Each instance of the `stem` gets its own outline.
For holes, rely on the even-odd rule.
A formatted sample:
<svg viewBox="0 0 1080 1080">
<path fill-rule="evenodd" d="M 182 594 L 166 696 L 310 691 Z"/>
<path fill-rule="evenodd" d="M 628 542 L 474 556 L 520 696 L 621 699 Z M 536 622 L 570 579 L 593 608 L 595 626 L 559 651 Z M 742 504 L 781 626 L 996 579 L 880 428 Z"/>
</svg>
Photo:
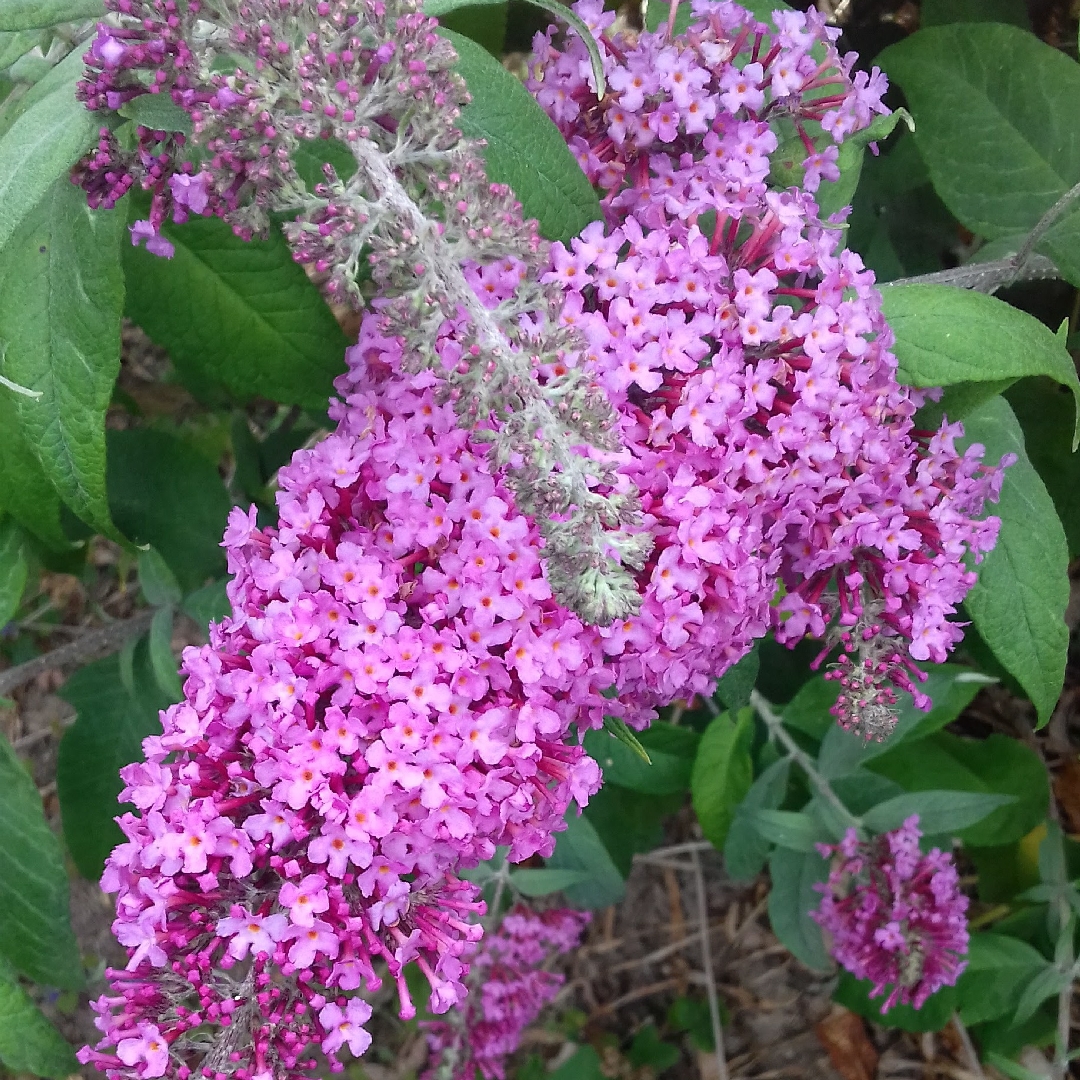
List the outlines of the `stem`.
<svg viewBox="0 0 1080 1080">
<path fill-rule="evenodd" d="M 770 735 L 783 745 L 788 754 L 803 771 L 819 795 L 833 807 L 848 826 L 857 830 L 861 829 L 863 823 L 849 811 L 831 787 L 827 780 L 818 770 L 814 761 L 798 745 L 785 728 L 781 718 L 770 703 L 756 690 L 752 690 L 750 703 L 766 725 Z"/>
<path fill-rule="evenodd" d="M 725 1054 L 723 1032 L 711 953 L 705 885 L 698 851 L 695 847 L 691 852 L 695 878 L 696 894 L 702 949 L 702 958 L 718 1072 L 719 1080 L 729 1080 Z"/>
<path fill-rule="evenodd" d="M 1058 994 L 1057 1028 L 1055 1038 L 1055 1054 L 1051 1069 L 1052 1080 L 1066 1080 L 1069 1075 L 1069 1044 L 1073 987 L 1079 973 L 1073 946 L 1075 923 L 1067 896 L 1062 893 L 1057 898 L 1058 916 L 1060 927 L 1056 952 L 1058 967 L 1066 977 Z"/>
<path fill-rule="evenodd" d="M 1080 198 L 1080 182 L 1062 196 L 1043 215 L 1029 234 L 1014 257 L 1014 275 L 1003 283 L 1010 284 L 1031 256 L 1035 248 L 1052 226 L 1070 206 Z"/>
<path fill-rule="evenodd" d="M 79 639 L 0 673 L 0 697 L 6 697 L 11 691 L 46 671 L 103 657 L 119 650 L 128 639 L 149 629 L 157 608 L 148 608 L 126 619 L 117 621 L 87 633 Z"/>
</svg>

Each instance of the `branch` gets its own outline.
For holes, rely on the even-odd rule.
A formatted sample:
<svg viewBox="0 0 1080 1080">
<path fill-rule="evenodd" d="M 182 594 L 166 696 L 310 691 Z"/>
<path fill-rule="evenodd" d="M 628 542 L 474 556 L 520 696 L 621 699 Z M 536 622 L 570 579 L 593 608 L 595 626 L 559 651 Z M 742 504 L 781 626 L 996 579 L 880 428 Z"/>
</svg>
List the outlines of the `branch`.
<svg viewBox="0 0 1080 1080">
<path fill-rule="evenodd" d="M 15 689 L 44 672 L 101 658 L 119 650 L 130 637 L 140 634 L 148 630 L 157 609 L 148 608 L 126 619 L 114 622 L 89 632 L 79 639 L 0 673 L 0 697 L 6 697 Z"/>
<path fill-rule="evenodd" d="M 972 289 L 976 291 L 990 293 L 1019 281 L 1052 279 L 1063 276 L 1050 258 L 1035 253 L 1035 249 L 1055 222 L 1080 198 L 1080 182 L 1058 199 L 1043 215 L 1026 237 L 1014 255 L 982 263 L 969 264 L 954 269 L 887 282 L 885 285 L 940 284 Z"/>
<path fill-rule="evenodd" d="M 708 915 L 705 885 L 698 851 L 696 848 L 691 851 L 695 878 L 696 895 L 702 950 L 702 958 L 710 1016 L 719 1080 L 728 1080 L 728 1074 L 716 982 L 712 965 L 711 946 L 708 927 Z"/>
</svg>

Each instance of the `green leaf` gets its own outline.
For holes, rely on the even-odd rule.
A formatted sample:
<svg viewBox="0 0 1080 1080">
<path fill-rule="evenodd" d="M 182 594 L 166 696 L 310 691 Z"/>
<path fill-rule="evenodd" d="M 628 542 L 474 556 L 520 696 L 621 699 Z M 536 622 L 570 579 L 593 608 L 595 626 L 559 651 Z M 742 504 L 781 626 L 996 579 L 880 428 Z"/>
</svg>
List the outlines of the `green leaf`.
<svg viewBox="0 0 1080 1080">
<path fill-rule="evenodd" d="M 736 711 L 745 707 L 749 704 L 751 692 L 755 687 L 760 668 L 760 654 L 757 641 L 751 650 L 726 672 L 718 681 L 715 694 L 728 710 Z"/>
<path fill-rule="evenodd" d="M 49 40 L 43 40 L 44 35 L 39 30 L 25 30 L 14 32 L 0 32 L 0 71 L 7 69 L 22 56 L 40 44 L 47 49 Z M 7 88 L 0 92 L 0 99 L 6 94 Z"/>
<path fill-rule="evenodd" d="M 647 765 L 652 765 L 649 755 L 636 735 L 621 718 L 610 716 L 604 716 L 603 730 L 632 752 L 637 758 Z"/>
<path fill-rule="evenodd" d="M 782 718 L 785 726 L 800 731 L 816 740 L 823 740 L 831 729 L 837 726 L 836 717 L 829 711 L 835 704 L 841 688 L 837 682 L 818 676 L 807 681 L 788 704 L 783 707 Z"/>
<path fill-rule="evenodd" d="M 920 829 L 925 836 L 951 835 L 983 820 L 993 811 L 1017 800 L 1011 795 L 943 790 L 925 790 L 896 796 L 878 805 L 863 815 L 863 824 L 873 832 L 882 833 L 899 828 L 911 815 L 918 815 Z"/>
<path fill-rule="evenodd" d="M 986 446 L 985 462 L 995 464 L 1005 453 L 1015 453 L 1019 460 L 1005 471 L 1000 500 L 994 511 L 1002 522 L 995 548 L 985 556 L 978 568 L 978 579 L 965 601 L 965 607 L 985 643 L 1005 669 L 1019 681 L 1035 705 L 1040 725 L 1048 721 L 1063 684 L 1069 636 L 1063 615 L 1069 598 L 1068 548 L 1064 532 L 1046 488 L 1026 456 L 1022 431 L 1006 401 L 996 398 L 965 419 L 966 441 Z"/>
<path fill-rule="evenodd" d="M 173 605 L 180 603 L 182 596 L 182 591 L 174 575 L 162 556 L 151 547 L 139 552 L 138 559 L 138 569 L 140 586 L 148 603 L 154 606 Z"/>
<path fill-rule="evenodd" d="M 0 959 L 0 1062 L 13 1074 L 25 1073 L 60 1080 L 78 1072 L 79 1066 L 71 1047 L 41 1012 L 18 982 L 12 970 Z"/>
<path fill-rule="evenodd" d="M 991 1051 L 986 1055 L 986 1062 L 1013 1080 L 1045 1080 L 1045 1072 L 1041 1071 L 1037 1073 L 998 1053 Z"/>
<path fill-rule="evenodd" d="M 727 712 L 717 716 L 703 733 L 691 775 L 691 792 L 693 805 L 705 837 L 718 849 L 722 849 L 737 806 L 749 791 L 753 778 L 753 764 L 749 751 L 754 729 L 752 710 L 740 710 L 735 721 Z"/>
<path fill-rule="evenodd" d="M 1017 27 L 994 23 L 970 23 L 926 28 L 881 52 L 876 60 L 903 89 L 916 121 L 915 137 L 941 199 L 966 227 L 991 239 L 1011 233 L 1027 233 L 1058 199 L 1080 180 L 1080 112 L 1074 105 L 1080 98 L 1080 67 L 1063 53 Z M 1075 209 L 1051 229 L 1040 247 L 1075 285 L 1080 283 L 1080 214 Z"/>
<path fill-rule="evenodd" d="M 1005 395 L 1021 426 L 1029 459 L 1039 474 L 1052 498 L 1065 531 L 1070 557 L 1080 556 L 1080 500 L 1074 496 L 1080 489 L 1080 454 L 1070 453 L 1073 424 L 1073 403 L 1066 389 L 1047 379 L 1035 379 L 1014 387 Z"/>
<path fill-rule="evenodd" d="M 619 902 L 625 894 L 625 882 L 594 827 L 586 817 L 579 815 L 575 806 L 571 806 L 565 815 L 566 831 L 558 834 L 554 852 L 547 862 L 550 869 L 582 873 L 587 880 L 562 888 L 568 902 L 575 907 L 594 909 L 604 907 Z"/>
<path fill-rule="evenodd" d="M 62 65 L 64 80 L 49 82 L 48 93 L 37 96 L 0 138 L 0 250 L 4 249 L 17 230 L 58 178 L 72 187 L 64 174 L 93 141 L 98 125 L 94 117 L 74 95 L 74 85 L 83 68 L 80 62 L 77 67 Z M 85 203 L 85 195 L 78 195 Z"/>
<path fill-rule="evenodd" d="M 542 897 L 561 891 L 571 886 L 587 883 L 590 879 L 590 875 L 580 870 L 552 869 L 526 869 L 513 870 L 509 875 L 512 885 L 523 895 L 529 897 Z"/>
<path fill-rule="evenodd" d="M 49 27 L 66 22 L 75 22 L 102 17 L 106 13 L 102 0 L 0 0 L 0 31 L 13 31 Z"/>
<path fill-rule="evenodd" d="M 56 491 L 46 478 L 36 455 L 20 429 L 15 409 L 14 394 L 0 386 L 0 429 L 3 433 L 0 443 L 0 502 L 15 519 L 53 550 L 64 550 L 71 546 L 61 527 L 60 521 L 61 503 Z"/>
<path fill-rule="evenodd" d="M 632 790 L 655 795 L 670 795 L 688 790 L 698 738 L 692 731 L 657 722 L 640 735 L 651 762 L 647 765 L 637 753 L 605 732 L 597 731 L 585 732 L 584 743 L 586 750 L 598 763 L 603 771 L 605 784 L 614 784 Z"/>
<path fill-rule="evenodd" d="M 680 1060 L 681 1054 L 678 1047 L 661 1039 L 655 1024 L 649 1023 L 635 1035 L 627 1054 L 628 1061 L 636 1068 L 648 1068 L 651 1076 L 656 1076 L 675 1065 Z"/>
<path fill-rule="evenodd" d="M 5 377 L 40 394 L 37 399 L 15 394 L 14 407 L 23 433 L 34 448 L 44 472 L 71 509 L 99 532 L 121 540 L 109 517 L 105 491 L 105 416 L 119 369 L 120 321 L 123 305 L 123 282 L 118 251 L 125 224 L 119 211 L 90 211 L 82 191 L 64 177 L 54 182 L 0 252 L 0 290 L 5 300 L 0 320 L 0 342 L 4 349 L 2 368 Z"/>
<path fill-rule="evenodd" d="M 148 638 L 148 645 L 152 668 L 159 688 L 164 695 L 173 703 L 182 700 L 183 693 L 178 671 L 178 665 L 171 648 L 174 613 L 173 607 L 162 607 L 153 617 Z"/>
<path fill-rule="evenodd" d="M 1007 935 L 992 933 L 973 933 L 970 938 L 966 969 L 957 984 L 959 1015 L 964 1024 L 970 1026 L 999 1018 L 1015 1012 L 1023 989 L 1034 976 L 1048 965 L 1046 959 L 1028 943 Z"/>
<path fill-rule="evenodd" d="M 6 739 L 0 736 L 0 913 L 0 958 L 5 958 L 21 974 L 47 986 L 77 990 L 83 983 L 83 974 L 79 951 L 71 926 L 69 914 L 69 886 L 60 843 L 47 824 L 38 790 Z"/>
<path fill-rule="evenodd" d="M 1055 966 L 1047 965 L 1028 982 L 1020 996 L 1013 1023 L 1022 1024 L 1031 1018 L 1046 999 L 1057 996 L 1061 990 L 1069 986 L 1072 981 L 1070 974 L 1060 970 Z"/>
<path fill-rule="evenodd" d="M 732 879 L 742 882 L 753 880 L 762 870 L 772 845 L 764 838 L 755 825 L 755 812 L 761 809 L 777 809 L 781 804 L 786 794 L 790 772 L 791 757 L 783 757 L 774 762 L 754 781 L 745 798 L 738 806 L 724 845 L 723 854 L 725 868 Z"/>
<path fill-rule="evenodd" d="M 868 980 L 857 980 L 846 971 L 842 971 L 833 1000 L 864 1018 L 884 1026 L 911 1032 L 939 1031 L 947 1025 L 956 1007 L 956 987 L 947 986 L 930 996 L 918 1011 L 909 1005 L 895 1005 L 886 1013 L 882 1014 L 881 1009 L 891 987 L 872 1000 L 868 995 L 874 984 Z"/>
<path fill-rule="evenodd" d="M 778 847 L 769 857 L 769 866 L 772 886 L 768 899 L 768 913 L 773 932 L 795 957 L 812 970 L 827 971 L 830 966 L 830 958 L 824 944 L 820 928 L 808 913 L 820 907 L 821 893 L 814 887 L 827 879 L 828 867 L 827 861 L 814 851 L 802 853 Z"/>
<path fill-rule="evenodd" d="M 1071 388 L 1080 411 L 1080 384 L 1074 364 L 1061 339 L 1033 317 L 993 297 L 945 285 L 893 285 L 882 290 L 883 311 L 897 339 L 893 349 L 899 362 L 898 378 L 906 384 L 918 387 L 950 386 L 960 383 L 989 383 L 998 385 L 1027 376 L 1046 375 Z M 1080 437 L 1080 414 L 1078 410 L 1074 438 L 1074 450 Z M 961 418 L 950 413 L 949 420 Z"/>
<path fill-rule="evenodd" d="M 1031 26 L 1026 3 L 1022 0 L 923 0 L 920 10 L 920 27 L 928 27 L 963 22 L 989 22 L 1006 23 L 1030 30 Z"/>
<path fill-rule="evenodd" d="M 192 590 L 223 574 L 227 563 L 219 543 L 228 518 L 230 501 L 216 469 L 200 454 L 178 438 L 162 431 L 142 429 L 109 432 L 108 487 L 112 514 L 119 527 L 137 543 L 153 545 L 183 590 Z"/>
<path fill-rule="evenodd" d="M 557 128 L 521 83 L 476 43 L 443 28 L 438 32 L 449 40 L 460 57 L 455 69 L 465 78 L 472 100 L 459 117 L 458 126 L 467 137 L 487 140 L 484 152 L 487 175 L 492 181 L 509 185 L 522 204 L 524 217 L 537 219 L 542 236 L 567 243 L 592 221 L 601 219 L 599 200 Z"/>
<path fill-rule="evenodd" d="M 599 1056 L 592 1046 L 586 1045 L 581 1047 L 565 1062 L 552 1072 L 545 1074 L 549 1080 L 604 1080 L 605 1074 L 602 1069 Z"/>
<path fill-rule="evenodd" d="M 155 130 L 170 132 L 180 132 L 187 136 L 192 134 L 192 124 L 189 114 L 174 103 L 168 94 L 160 93 L 149 93 L 136 96 L 121 106 L 118 113 L 139 125 Z"/>
<path fill-rule="evenodd" d="M 948 790 L 1013 796 L 1014 801 L 991 814 L 975 825 L 962 826 L 953 820 L 943 829 L 924 826 L 924 833 L 946 832 L 957 835 L 967 844 L 979 847 L 999 846 L 1019 840 L 1043 820 L 1049 800 L 1049 789 L 1046 771 L 1038 755 L 1025 744 L 1001 734 L 994 734 L 982 740 L 966 739 L 943 731 L 924 740 L 900 747 L 870 763 L 871 770 L 892 780 L 908 791 Z"/>
<path fill-rule="evenodd" d="M 182 603 L 182 610 L 203 628 L 212 622 L 219 622 L 230 613 L 231 608 L 224 581 L 214 581 L 188 595 Z"/>
<path fill-rule="evenodd" d="M 170 703 L 157 686 L 145 638 L 135 647 L 132 690 L 124 685 L 119 657 L 112 656 L 82 668 L 71 677 L 59 693 L 77 710 L 76 723 L 65 732 L 58 751 L 57 778 L 65 839 L 77 867 L 84 876 L 95 880 L 100 876 L 107 855 L 124 837 L 113 819 L 122 811 L 116 800 L 124 785 L 118 776 L 119 768 L 142 759 L 142 739 L 161 730 L 157 711 Z"/>
<path fill-rule="evenodd" d="M 750 818 L 754 826 L 762 837 L 781 848 L 802 853 L 815 852 L 817 843 L 831 843 L 833 838 L 820 823 L 804 813 L 783 811 L 774 809 L 761 808 L 750 812 Z"/>
<path fill-rule="evenodd" d="M 684 792 L 662 796 L 644 794 L 611 784 L 606 785 L 590 799 L 582 815 L 593 827 L 619 873 L 625 878 L 631 873 L 634 855 L 652 850 L 663 842 L 664 833 L 663 824 L 665 818 L 681 809 L 684 804 Z"/>
<path fill-rule="evenodd" d="M 0 524 L 0 630 L 10 621 L 18 608 L 25 588 L 29 570 L 23 537 L 17 525 L 12 520 L 2 520 Z"/>
<path fill-rule="evenodd" d="M 910 695 L 903 695 L 898 711 L 897 723 L 891 735 L 885 741 L 869 741 L 834 724 L 826 732 L 819 751 L 817 765 L 823 775 L 830 780 L 850 774 L 881 755 L 893 751 L 901 743 L 927 737 L 957 718 L 981 689 L 995 680 L 978 672 L 952 664 L 931 665 L 927 680 L 920 684 L 920 690 L 932 700 L 931 710 L 927 713 L 916 707 Z"/>
<path fill-rule="evenodd" d="M 242 241 L 223 221 L 199 218 L 180 226 L 166 224 L 161 230 L 176 249 L 171 261 L 152 255 L 142 247 L 126 246 L 124 265 L 128 291 L 126 314 L 168 351 L 182 379 L 200 396 L 222 386 L 239 402 L 260 396 L 279 402 L 325 410 L 334 378 L 344 370 L 344 351 L 349 344 L 318 291 L 294 261 L 284 237 L 274 229 L 266 240 Z"/>
</svg>

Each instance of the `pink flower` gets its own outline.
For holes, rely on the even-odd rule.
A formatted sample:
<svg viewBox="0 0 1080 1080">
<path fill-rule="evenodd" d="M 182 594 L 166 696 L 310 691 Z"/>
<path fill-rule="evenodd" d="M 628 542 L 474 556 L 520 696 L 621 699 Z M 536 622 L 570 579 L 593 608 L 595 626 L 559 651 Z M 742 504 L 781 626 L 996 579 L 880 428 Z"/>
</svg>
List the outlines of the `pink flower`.
<svg viewBox="0 0 1080 1080">
<path fill-rule="evenodd" d="M 164 1076 L 168 1067 L 169 1059 L 168 1045 L 156 1025 L 140 1024 L 137 1036 L 121 1039 L 117 1046 L 117 1056 L 125 1065 L 138 1067 L 139 1076 L 149 1078 Z"/>
<path fill-rule="evenodd" d="M 326 1033 L 321 1044 L 325 1053 L 335 1055 L 340 1048 L 347 1043 L 352 1054 L 357 1057 L 365 1053 L 371 1042 L 371 1036 L 363 1026 L 371 1016 L 371 1005 L 357 998 L 350 998 L 343 1009 L 336 1003 L 327 1004 L 319 1011 L 319 1021 Z"/>
</svg>

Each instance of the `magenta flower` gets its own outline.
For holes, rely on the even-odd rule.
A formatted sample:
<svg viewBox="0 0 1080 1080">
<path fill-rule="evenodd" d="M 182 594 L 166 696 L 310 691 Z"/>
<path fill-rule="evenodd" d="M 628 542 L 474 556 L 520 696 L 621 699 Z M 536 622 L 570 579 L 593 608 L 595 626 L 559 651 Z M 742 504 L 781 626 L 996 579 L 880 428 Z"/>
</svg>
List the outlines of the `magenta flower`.
<svg viewBox="0 0 1080 1080">
<path fill-rule="evenodd" d="M 952 616 L 976 577 L 964 561 L 993 547 L 998 522 L 975 520 L 1000 487 L 1000 471 L 980 464 L 981 446 L 956 451 L 960 426 L 944 424 L 938 433 L 915 431 L 913 417 L 924 395 L 901 387 L 873 276 L 852 251 L 839 250 L 836 224 L 822 221 L 806 190 L 773 191 L 766 184 L 778 145 L 774 126 L 788 124 L 805 146 L 806 189 L 835 177 L 836 146 L 815 147 L 808 133 L 816 121 L 838 141 L 882 112 L 883 76 L 852 78 L 832 43 L 838 33 L 815 12 L 777 12 L 773 30 L 734 4 L 695 0 L 689 32 L 671 41 L 665 32 L 608 36 L 613 16 L 596 0 L 582 0 L 575 9 L 594 29 L 612 93 L 601 102 L 594 94 L 584 44 L 570 35 L 557 47 L 553 30 L 537 36 L 530 88 L 562 130 L 591 181 L 603 191 L 608 228 L 595 222 L 566 249 L 556 243 L 546 279 L 567 291 L 561 321 L 582 331 L 591 347 L 585 361 L 622 418 L 621 436 L 633 459 L 621 470 L 641 492 L 655 544 L 642 576 L 648 583 L 640 620 L 664 647 L 643 653 L 641 664 L 668 694 L 724 669 L 770 626 L 779 640 L 792 646 L 808 634 L 826 641 L 819 662 L 838 644 L 845 652 L 829 674 L 843 687 L 835 710 L 842 724 L 875 739 L 891 731 L 898 691 L 910 691 L 922 706 L 916 661 L 942 662 L 962 635 Z M 704 124 L 704 103 L 717 100 L 723 107 Z"/>
<path fill-rule="evenodd" d="M 537 914 L 520 905 L 504 917 L 497 930 L 488 937 L 473 961 L 470 984 L 474 989 L 464 1009 L 449 1022 L 426 1024 L 431 1056 L 424 1080 L 447 1076 L 455 1080 L 475 1080 L 477 1073 L 486 1080 L 504 1080 L 509 1057 L 517 1050 L 524 1030 L 535 1021 L 543 1007 L 553 999 L 565 980 L 561 974 L 544 970 L 544 966 L 553 956 L 565 954 L 577 947 L 591 914 L 559 908 Z"/>
<path fill-rule="evenodd" d="M 857 978 L 873 981 L 870 997 L 880 997 L 891 986 L 881 1010 L 883 1014 L 896 1004 L 909 1004 L 918 1009 L 935 991 L 956 982 L 966 965 L 968 938 L 965 915 L 969 900 L 960 892 L 958 876 L 951 855 L 935 848 L 925 855 L 919 849 L 920 833 L 917 814 L 906 820 L 901 828 L 868 841 L 860 841 L 852 828 L 838 846 L 820 845 L 821 854 L 834 860 L 827 883 L 818 887 L 823 894 L 821 905 L 811 916 L 821 925 L 836 960 Z"/>
</svg>

